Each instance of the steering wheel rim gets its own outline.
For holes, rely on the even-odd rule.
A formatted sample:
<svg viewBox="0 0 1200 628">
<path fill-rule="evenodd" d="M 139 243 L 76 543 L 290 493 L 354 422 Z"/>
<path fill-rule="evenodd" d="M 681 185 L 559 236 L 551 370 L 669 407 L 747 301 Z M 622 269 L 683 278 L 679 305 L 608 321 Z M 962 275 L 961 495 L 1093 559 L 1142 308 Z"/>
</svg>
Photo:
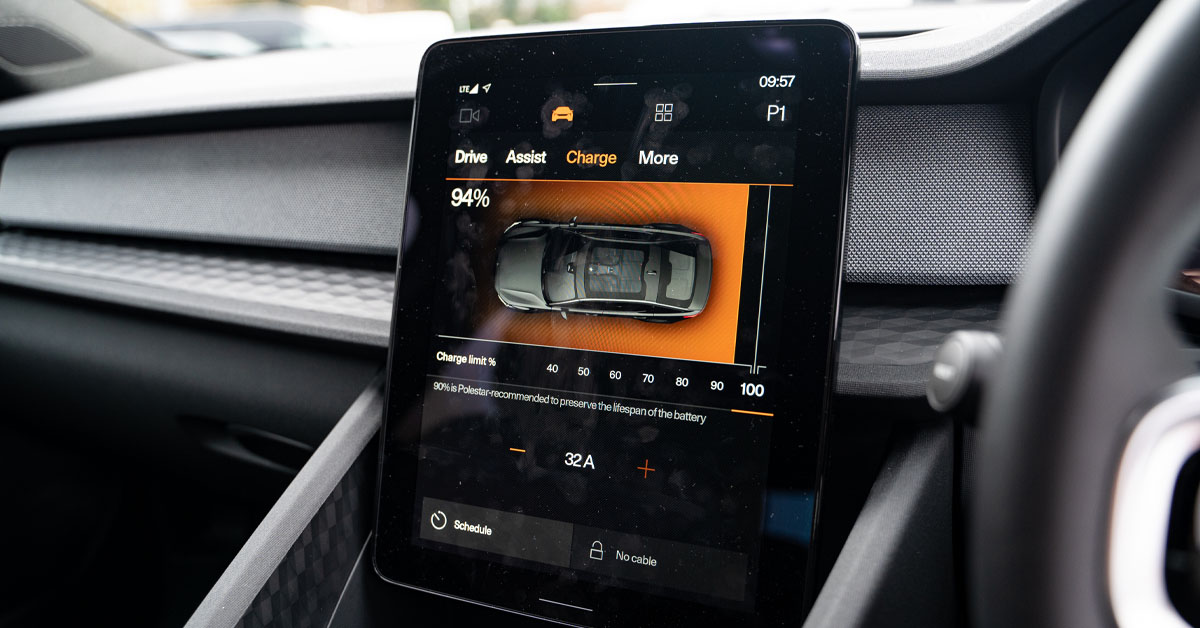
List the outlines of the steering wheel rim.
<svg viewBox="0 0 1200 628">
<path fill-rule="evenodd" d="M 1165 284 L 1200 229 L 1200 11 L 1198 0 L 1167 0 L 1158 7 L 1110 73 L 1076 131 L 1043 198 L 1026 271 L 1009 295 L 1003 317 L 1006 356 L 983 400 L 982 424 L 968 531 L 969 604 L 974 626 L 1130 626 L 1139 619 L 1111 595 L 1109 552 L 1115 481 L 1129 436 L 1149 406 L 1196 373 L 1170 320 Z"/>
</svg>

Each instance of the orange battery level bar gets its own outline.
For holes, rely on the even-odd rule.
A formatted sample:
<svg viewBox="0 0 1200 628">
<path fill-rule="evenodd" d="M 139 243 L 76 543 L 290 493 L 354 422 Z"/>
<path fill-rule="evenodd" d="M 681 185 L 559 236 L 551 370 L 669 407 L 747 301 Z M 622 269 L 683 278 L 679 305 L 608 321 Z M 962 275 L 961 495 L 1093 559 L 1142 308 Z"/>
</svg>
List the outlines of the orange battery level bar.
<svg viewBox="0 0 1200 628">
<path fill-rule="evenodd" d="M 732 412 L 737 413 L 747 414 L 760 416 L 773 417 L 775 413 L 762 412 L 745 410 L 735 409 L 731 409 Z"/>
</svg>

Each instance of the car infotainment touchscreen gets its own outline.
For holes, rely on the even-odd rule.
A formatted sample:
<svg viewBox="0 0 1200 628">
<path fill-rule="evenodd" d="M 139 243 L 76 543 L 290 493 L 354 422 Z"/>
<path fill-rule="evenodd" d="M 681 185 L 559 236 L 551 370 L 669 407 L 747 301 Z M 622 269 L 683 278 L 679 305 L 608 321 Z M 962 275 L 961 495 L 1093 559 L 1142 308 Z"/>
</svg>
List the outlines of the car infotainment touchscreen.
<svg viewBox="0 0 1200 628">
<path fill-rule="evenodd" d="M 857 70 L 855 35 L 833 22 L 758 22 L 590 31 L 448 41 L 433 46 L 424 58 L 418 91 L 393 325 L 374 555 L 379 576 L 394 583 L 570 624 L 659 626 L 772 625 L 802 618 L 820 483 L 820 442 L 830 384 L 840 267 L 851 93 Z"/>
</svg>

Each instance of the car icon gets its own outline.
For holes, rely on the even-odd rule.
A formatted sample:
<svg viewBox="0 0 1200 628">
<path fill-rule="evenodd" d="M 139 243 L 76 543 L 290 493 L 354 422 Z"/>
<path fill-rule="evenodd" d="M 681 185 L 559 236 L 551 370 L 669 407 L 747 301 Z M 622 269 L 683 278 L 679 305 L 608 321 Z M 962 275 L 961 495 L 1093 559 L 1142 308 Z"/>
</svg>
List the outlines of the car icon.
<svg viewBox="0 0 1200 628">
<path fill-rule="evenodd" d="M 560 121 L 573 121 L 573 110 L 567 106 L 559 106 L 554 109 L 551 114 L 551 122 Z"/>
<path fill-rule="evenodd" d="M 505 307 L 524 312 L 558 311 L 565 319 L 568 313 L 633 318 L 645 321 L 671 323 L 699 315 L 707 305 L 712 273 L 712 246 L 704 236 L 678 224 L 626 225 L 564 223 L 525 219 L 508 226 L 497 246 L 495 290 Z"/>
</svg>

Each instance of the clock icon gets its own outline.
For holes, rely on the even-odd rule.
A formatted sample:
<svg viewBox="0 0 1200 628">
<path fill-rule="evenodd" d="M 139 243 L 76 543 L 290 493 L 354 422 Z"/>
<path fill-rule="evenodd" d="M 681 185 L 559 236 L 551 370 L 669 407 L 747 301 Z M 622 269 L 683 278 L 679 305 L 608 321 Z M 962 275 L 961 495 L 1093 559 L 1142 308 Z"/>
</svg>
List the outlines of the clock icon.
<svg viewBox="0 0 1200 628">
<path fill-rule="evenodd" d="M 431 515 L 430 519 L 432 527 L 436 530 L 443 530 L 447 524 L 448 519 L 444 512 L 439 510 Z"/>
</svg>

